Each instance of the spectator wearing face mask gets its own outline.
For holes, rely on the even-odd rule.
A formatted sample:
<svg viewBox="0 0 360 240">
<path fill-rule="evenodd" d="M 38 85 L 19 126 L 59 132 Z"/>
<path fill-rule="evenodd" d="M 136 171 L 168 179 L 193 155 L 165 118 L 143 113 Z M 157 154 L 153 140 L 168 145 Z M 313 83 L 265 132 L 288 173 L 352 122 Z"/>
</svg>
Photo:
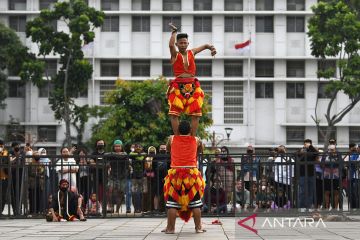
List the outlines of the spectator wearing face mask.
<svg viewBox="0 0 360 240">
<path fill-rule="evenodd" d="M 33 151 L 32 160 L 29 164 L 28 167 L 28 173 L 29 179 L 28 177 L 29 195 L 29 213 L 32 214 L 38 214 L 42 213 L 45 209 L 45 201 L 44 197 L 45 183 L 45 167 L 40 161 L 40 153 L 37 151 Z"/>
<path fill-rule="evenodd" d="M 167 153 L 167 149 L 166 144 L 161 144 L 159 147 L 159 151 L 155 158 L 155 161 L 153 161 L 154 176 L 152 184 L 152 191 L 154 198 L 154 209 L 155 213 L 160 212 L 158 211 L 163 212 L 165 211 L 164 204 L 163 187 L 164 183 L 164 178 L 166 177 L 167 171 L 170 167 L 170 161 L 169 156 Z"/>
<path fill-rule="evenodd" d="M 95 151 L 90 155 L 97 156 L 90 160 L 91 167 L 90 165 L 91 178 L 90 183 L 90 186 L 94 187 L 90 191 L 97 193 L 98 199 L 101 203 L 103 199 L 103 190 L 104 192 L 103 185 L 104 181 L 103 180 L 103 175 L 104 177 L 103 170 L 104 160 L 103 156 L 106 152 L 105 151 L 106 145 L 104 139 L 100 139 L 96 141 L 95 146 Z"/>
<path fill-rule="evenodd" d="M 8 169 L 6 168 L 0 167 L 0 180 L 1 189 L 0 196 L 1 194 L 0 203 L 0 215 L 2 214 L 6 201 L 8 197 L 8 182 L 9 176 Z M 0 166 L 2 165 L 4 166 L 8 165 L 8 160 L 7 155 L 8 157 L 8 151 L 5 149 L 4 142 L 3 140 L 0 140 Z"/>
</svg>

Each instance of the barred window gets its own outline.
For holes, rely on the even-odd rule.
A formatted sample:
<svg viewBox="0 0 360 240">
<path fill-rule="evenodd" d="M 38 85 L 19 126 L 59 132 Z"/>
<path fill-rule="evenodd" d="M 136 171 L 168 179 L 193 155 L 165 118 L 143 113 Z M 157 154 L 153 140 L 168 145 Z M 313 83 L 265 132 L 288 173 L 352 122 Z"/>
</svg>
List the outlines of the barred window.
<svg viewBox="0 0 360 240">
<path fill-rule="evenodd" d="M 273 82 L 256 82 L 256 90 L 255 97 L 258 98 L 273 98 L 274 95 Z"/>
<path fill-rule="evenodd" d="M 260 16 L 256 17 L 256 32 L 260 32 L 273 33 L 274 31 L 274 23 L 273 16 Z"/>
<path fill-rule="evenodd" d="M 40 88 L 39 86 L 39 98 L 48 98 L 54 90 L 54 83 L 50 81 L 46 81 Z"/>
<path fill-rule="evenodd" d="M 324 99 L 329 98 L 331 98 L 333 94 L 334 93 L 326 91 L 326 87 L 328 84 L 328 82 L 319 82 L 318 85 L 318 98 Z"/>
<path fill-rule="evenodd" d="M 235 16 L 226 16 L 225 19 L 225 32 L 243 32 L 243 17 Z"/>
<path fill-rule="evenodd" d="M 103 24 L 101 28 L 101 31 L 104 32 L 119 32 L 119 16 L 105 16 Z"/>
<path fill-rule="evenodd" d="M 119 10 L 119 0 L 101 0 L 101 10 L 110 11 L 115 11 Z"/>
<path fill-rule="evenodd" d="M 305 32 L 305 18 L 300 16 L 294 16 L 290 17 L 287 17 L 287 32 Z"/>
<path fill-rule="evenodd" d="M 349 127 L 349 143 L 360 143 L 360 127 Z"/>
<path fill-rule="evenodd" d="M 178 28 L 178 32 L 181 32 L 181 16 L 163 16 L 163 32 L 170 32 L 171 30 L 170 26 L 169 28 L 169 23 L 171 23 Z"/>
<path fill-rule="evenodd" d="M 44 76 L 48 75 L 48 77 L 54 77 L 57 73 L 57 60 L 55 59 L 46 59 L 45 62 L 45 67 Z"/>
<path fill-rule="evenodd" d="M 243 0 L 225 0 L 224 5 L 225 12 L 226 11 L 243 11 Z"/>
<path fill-rule="evenodd" d="M 243 123 L 243 82 L 237 81 L 225 81 L 224 84 L 224 123 L 227 124 L 239 124 Z"/>
<path fill-rule="evenodd" d="M 115 76 L 115 77 L 119 76 L 119 61 L 117 60 L 101 60 L 100 65 L 101 70 L 100 71 L 101 76 Z"/>
<path fill-rule="evenodd" d="M 301 126 L 287 126 L 286 129 L 286 143 L 289 144 L 302 144 L 305 138 L 305 127 Z"/>
<path fill-rule="evenodd" d="M 211 108 L 212 104 L 212 81 L 202 81 L 201 83 L 201 87 L 205 94 L 208 95 L 209 99 L 208 97 L 208 104 L 210 107 L 208 114 L 208 116 L 211 120 L 212 118 L 212 106 Z"/>
<path fill-rule="evenodd" d="M 132 10 L 150 10 L 150 0 L 132 0 Z"/>
<path fill-rule="evenodd" d="M 274 61 L 272 60 L 256 60 L 255 63 L 255 73 L 256 77 L 274 77 Z"/>
<path fill-rule="evenodd" d="M 104 105 L 105 104 L 105 100 L 107 92 L 109 92 L 115 89 L 116 89 L 115 83 L 116 82 L 111 80 L 107 80 L 105 81 L 100 81 L 100 105 Z"/>
<path fill-rule="evenodd" d="M 20 16 L 10 16 L 9 19 L 9 27 L 15 31 L 16 32 L 25 32 L 26 28 L 26 16 L 22 15 Z"/>
<path fill-rule="evenodd" d="M 163 0 L 163 11 L 181 11 L 181 0 Z"/>
<path fill-rule="evenodd" d="M 212 17 L 210 16 L 194 16 L 194 32 L 212 32 Z"/>
<path fill-rule="evenodd" d="M 143 76 L 147 77 L 150 76 L 150 61 L 148 60 L 132 60 L 132 76 Z"/>
<path fill-rule="evenodd" d="M 294 83 L 290 82 L 292 83 L 287 83 L 287 98 L 289 99 L 304 98 L 305 88 L 305 84 L 303 83 L 297 83 L 299 82 Z"/>
<path fill-rule="evenodd" d="M 224 76 L 227 77 L 242 77 L 243 75 L 243 60 L 224 60 Z"/>
<path fill-rule="evenodd" d="M 256 0 L 256 10 L 259 11 L 269 11 L 274 10 L 274 1 L 272 0 Z"/>
<path fill-rule="evenodd" d="M 212 9 L 212 0 L 197 0 L 195 1 L 194 2 L 194 10 L 197 11 L 202 11 L 206 10 L 211 11 Z"/>
<path fill-rule="evenodd" d="M 47 9 L 53 9 L 55 4 L 58 1 L 56 0 L 39 0 L 39 8 L 40 10 Z"/>
<path fill-rule="evenodd" d="M 7 94 L 9 98 L 24 98 L 25 96 L 25 88 L 24 84 L 23 84 L 19 81 L 8 81 L 8 94 Z"/>
<path fill-rule="evenodd" d="M 166 77 L 169 77 L 173 76 L 173 70 L 172 65 L 169 60 L 163 60 L 162 63 L 162 75 Z"/>
<path fill-rule="evenodd" d="M 6 125 L 6 138 L 8 142 L 16 142 L 14 141 L 20 142 L 24 142 L 26 141 L 25 137 L 26 133 L 25 130 L 25 126 L 21 125 Z"/>
<path fill-rule="evenodd" d="M 57 126 L 38 126 L 38 141 L 51 142 L 56 142 L 57 140 Z"/>
<path fill-rule="evenodd" d="M 287 10 L 290 11 L 304 11 L 305 9 L 305 0 L 287 0 Z"/>
<path fill-rule="evenodd" d="M 133 16 L 132 19 L 132 32 L 150 32 L 150 16 Z"/>
<path fill-rule="evenodd" d="M 197 60 L 196 63 L 196 68 L 197 76 L 204 76 L 211 77 L 212 75 L 212 61 L 210 60 Z"/>
<path fill-rule="evenodd" d="M 301 60 L 288 60 L 286 64 L 287 70 L 287 77 L 301 77 L 301 78 L 305 77 L 305 61 Z"/>
<path fill-rule="evenodd" d="M 324 135 L 327 133 L 327 127 L 325 126 L 321 126 L 320 128 L 319 126 L 318 133 L 318 144 L 324 144 L 325 142 L 324 136 L 321 134 L 320 129 L 322 130 Z M 330 130 L 330 138 L 328 139 L 337 139 L 336 127 L 333 128 L 335 129 Z"/>
<path fill-rule="evenodd" d="M 26 0 L 10 0 L 9 3 L 9 10 L 26 10 Z"/>
<path fill-rule="evenodd" d="M 335 78 L 336 76 L 336 60 L 318 60 L 318 77 L 320 77 L 319 72 L 329 72 L 329 76 Z"/>
</svg>

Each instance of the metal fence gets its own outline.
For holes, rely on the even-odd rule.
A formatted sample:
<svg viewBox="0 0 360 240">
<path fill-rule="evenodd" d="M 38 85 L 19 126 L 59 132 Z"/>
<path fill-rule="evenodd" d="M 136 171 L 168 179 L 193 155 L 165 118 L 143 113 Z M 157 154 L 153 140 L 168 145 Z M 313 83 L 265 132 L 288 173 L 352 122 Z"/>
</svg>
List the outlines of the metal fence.
<svg viewBox="0 0 360 240">
<path fill-rule="evenodd" d="M 349 213 L 359 213 L 360 205 L 360 159 L 358 154 L 336 153 L 304 153 L 298 152 L 290 154 L 231 154 L 231 156 L 217 155 L 199 155 L 199 169 L 203 174 L 206 184 L 202 210 L 203 215 L 212 215 L 231 216 L 253 212 L 263 214 L 301 212 L 318 209 L 327 211 L 331 210 Z M 1 217 L 43 217 L 49 209 L 52 199 L 52 194 L 57 193 L 59 180 L 65 178 L 69 180 L 70 190 L 82 196 L 83 204 L 83 211 L 90 217 L 164 216 L 166 211 L 163 195 L 163 180 L 170 166 L 169 155 L 147 155 L 143 154 L 135 155 L 127 155 L 105 154 L 106 155 L 67 156 L 42 156 L 38 159 L 26 156 L 20 156 L 14 159 L 7 157 L 0 157 L 0 209 Z"/>
</svg>

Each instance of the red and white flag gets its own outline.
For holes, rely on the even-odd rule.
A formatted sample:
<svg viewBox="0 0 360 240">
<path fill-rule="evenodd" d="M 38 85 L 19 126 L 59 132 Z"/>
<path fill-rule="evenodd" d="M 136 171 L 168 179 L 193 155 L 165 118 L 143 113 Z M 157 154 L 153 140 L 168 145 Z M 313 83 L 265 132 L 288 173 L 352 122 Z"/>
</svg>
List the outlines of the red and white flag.
<svg viewBox="0 0 360 240">
<path fill-rule="evenodd" d="M 250 49 L 251 40 L 247 40 L 247 41 L 241 43 L 235 44 L 235 49 L 239 49 L 241 53 L 242 52 L 249 51 Z"/>
</svg>

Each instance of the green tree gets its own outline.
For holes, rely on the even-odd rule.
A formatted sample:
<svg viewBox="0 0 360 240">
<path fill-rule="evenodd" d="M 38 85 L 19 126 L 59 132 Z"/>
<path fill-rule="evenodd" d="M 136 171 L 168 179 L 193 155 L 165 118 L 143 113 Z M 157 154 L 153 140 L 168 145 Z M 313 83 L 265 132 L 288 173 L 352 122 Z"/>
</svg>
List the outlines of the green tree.
<svg viewBox="0 0 360 240">
<path fill-rule="evenodd" d="M 93 108 L 94 114 L 101 119 L 98 124 L 93 127 L 92 143 L 97 139 L 104 139 L 107 143 L 111 143 L 114 139 L 119 138 L 127 145 L 138 142 L 146 146 L 154 145 L 155 146 L 165 142 L 168 136 L 172 134 L 171 124 L 168 115 L 168 105 L 165 97 L 165 93 L 169 83 L 163 78 L 159 78 L 154 80 L 138 81 L 133 81 L 117 80 L 115 89 L 107 94 L 105 100 L 108 105 L 100 107 Z M 201 118 L 198 130 L 198 135 L 203 138 L 209 137 L 205 129 L 211 125 L 213 121 L 206 115 L 210 107 L 205 99 L 203 107 L 203 116 Z"/>
<path fill-rule="evenodd" d="M 41 11 L 40 15 L 26 25 L 26 35 L 32 39 L 39 47 L 39 55 L 44 58 L 50 54 L 56 55 L 60 58 L 59 62 L 61 67 L 57 74 L 51 78 L 55 87 L 53 93 L 50 94 L 49 101 L 51 107 L 55 114 L 55 118 L 59 120 L 64 120 L 66 129 L 65 134 L 65 141 L 67 145 L 71 145 L 71 122 L 77 107 L 74 100 L 80 93 L 87 90 L 87 82 L 91 77 L 92 71 L 92 67 L 88 60 L 85 59 L 82 51 L 82 45 L 93 41 L 95 36 L 94 29 L 98 27 L 103 23 L 104 13 L 91 8 L 82 0 L 70 0 L 56 3 L 53 10 L 46 9 Z M 68 32 L 62 31 L 58 32 L 52 26 L 53 21 L 61 21 L 67 26 Z M 39 86 L 43 82 L 34 82 Z M 34 67 L 30 64 L 29 68 Z"/>
<path fill-rule="evenodd" d="M 341 121 L 345 115 L 349 113 L 356 105 L 360 100 L 360 58 L 359 54 L 360 48 L 360 22 L 358 16 L 358 10 L 356 1 L 335 0 L 331 1 L 321 2 L 312 7 L 314 14 L 309 21 L 309 30 L 308 35 L 311 41 L 311 45 L 312 55 L 323 60 L 330 58 L 337 60 L 337 67 L 339 71 L 339 77 L 337 79 L 330 77 L 334 75 L 335 69 L 331 68 L 324 71 L 318 71 L 318 78 L 324 78 L 329 80 L 329 84 L 327 84 L 326 92 L 330 95 L 330 99 L 326 109 L 325 116 L 327 123 L 326 131 L 321 133 L 325 139 L 325 146 L 328 141 L 331 131 L 335 129 L 335 125 Z M 336 97 L 339 92 L 346 94 L 350 100 L 349 104 L 345 107 L 337 112 L 333 112 L 334 108 L 333 105 L 335 101 Z M 315 115 L 312 117 L 319 128 L 320 122 L 315 109 Z"/>
<path fill-rule="evenodd" d="M 36 66 L 35 55 L 28 53 L 28 48 L 24 46 L 21 42 L 19 38 L 13 30 L 0 23 L 0 108 L 5 108 L 5 100 L 7 96 L 7 80 L 8 76 L 5 72 L 5 68 L 15 76 L 17 77 L 24 68 L 24 66 L 31 62 Z"/>
</svg>

